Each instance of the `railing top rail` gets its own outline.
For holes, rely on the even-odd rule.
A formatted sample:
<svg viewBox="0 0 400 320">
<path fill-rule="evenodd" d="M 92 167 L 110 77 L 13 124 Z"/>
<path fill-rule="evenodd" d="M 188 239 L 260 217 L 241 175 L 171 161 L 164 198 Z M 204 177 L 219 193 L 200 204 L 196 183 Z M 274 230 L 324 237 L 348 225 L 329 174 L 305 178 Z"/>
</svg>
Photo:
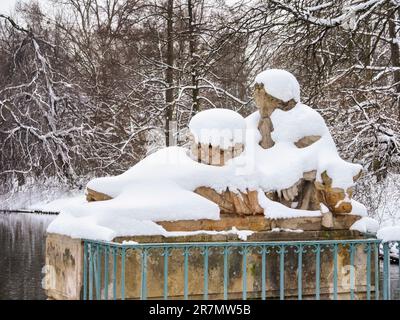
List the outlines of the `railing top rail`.
<svg viewBox="0 0 400 320">
<path fill-rule="evenodd" d="M 293 241 L 242 241 L 220 242 L 185 242 L 163 243 L 121 243 L 109 241 L 92 240 L 88 239 L 81 239 L 86 243 L 114 247 L 133 249 L 152 248 L 185 248 L 189 247 L 193 248 L 228 247 L 260 247 L 267 246 L 271 247 L 275 246 L 296 246 L 335 245 L 358 244 L 368 244 L 381 243 L 381 240 L 374 238 L 370 238 L 366 239 L 333 240 L 315 240 Z"/>
</svg>

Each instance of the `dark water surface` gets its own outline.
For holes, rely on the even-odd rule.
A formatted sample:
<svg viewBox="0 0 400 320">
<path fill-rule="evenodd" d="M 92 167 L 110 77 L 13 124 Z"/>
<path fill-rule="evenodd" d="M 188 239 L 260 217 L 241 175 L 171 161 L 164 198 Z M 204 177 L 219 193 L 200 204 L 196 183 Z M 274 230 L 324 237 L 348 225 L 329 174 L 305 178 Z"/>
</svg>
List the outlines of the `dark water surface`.
<svg viewBox="0 0 400 320">
<path fill-rule="evenodd" d="M 45 233 L 47 226 L 53 217 L 41 215 L 18 214 L 14 213 L 10 214 L 6 214 L 0 213 L 0 300 L 9 299 L 32 299 L 30 300 L 47 299 L 41 284 L 43 275 L 41 271 L 45 263 Z"/>
</svg>

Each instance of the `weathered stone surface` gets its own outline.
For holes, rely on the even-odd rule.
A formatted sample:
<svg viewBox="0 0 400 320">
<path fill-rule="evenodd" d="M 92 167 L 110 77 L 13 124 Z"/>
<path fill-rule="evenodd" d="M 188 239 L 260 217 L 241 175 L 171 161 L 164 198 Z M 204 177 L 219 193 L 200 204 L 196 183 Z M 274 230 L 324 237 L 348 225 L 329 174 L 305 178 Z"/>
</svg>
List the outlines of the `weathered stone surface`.
<svg viewBox="0 0 400 320">
<path fill-rule="evenodd" d="M 320 210 L 320 202 L 317 196 L 317 192 L 313 182 L 309 181 L 305 179 L 300 179 L 296 184 L 289 188 L 279 191 L 271 192 L 267 192 L 266 195 L 269 199 L 280 203 L 290 208 L 296 209 L 309 210 L 315 211 L 316 210 Z M 308 178 L 312 176 L 312 172 L 304 174 Z"/>
<path fill-rule="evenodd" d="M 251 241 L 291 241 L 331 239 L 355 239 L 363 236 L 347 233 L 341 235 L 335 234 L 331 236 L 331 232 L 319 233 L 312 237 L 306 232 L 302 234 L 287 232 L 256 233 L 257 237 L 250 237 Z M 209 299 L 223 299 L 223 257 L 222 250 L 212 249 L 209 252 L 209 278 L 208 287 Z M 234 248 L 230 250 L 228 261 L 228 299 L 240 299 L 242 295 L 243 272 L 242 257 L 238 249 Z M 203 288 L 203 269 L 204 257 L 199 250 L 191 252 L 189 257 L 188 278 L 188 294 L 190 299 L 202 298 Z M 183 299 L 183 256 L 181 251 L 176 250 L 169 258 L 168 294 L 174 299 Z M 161 298 L 163 294 L 163 257 L 155 251 L 148 259 L 148 279 L 153 279 L 147 283 L 147 293 L 149 298 Z M 257 250 L 251 250 L 247 256 L 247 292 L 248 298 L 261 298 L 261 256 Z M 279 271 L 280 257 L 276 250 L 271 250 L 266 260 L 266 289 L 268 298 L 279 298 L 280 276 Z M 298 279 L 296 273 L 298 257 L 294 248 L 288 248 L 285 257 L 284 269 L 285 289 L 285 298 L 297 298 L 297 283 Z M 130 254 L 127 260 L 126 276 L 131 280 L 125 287 L 126 298 L 140 298 L 140 288 L 141 284 L 140 273 L 140 252 Z M 321 253 L 320 290 L 322 299 L 332 298 L 333 292 L 333 260 L 331 250 L 325 250 Z M 304 299 L 315 297 L 315 254 L 312 250 L 307 250 L 303 255 L 302 289 Z M 338 296 L 342 299 L 348 299 L 350 291 L 349 272 L 350 257 L 346 248 L 340 247 L 338 254 Z M 366 286 L 366 254 L 362 247 L 357 247 L 355 257 L 356 298 L 365 298 Z M 208 241 L 215 241 L 212 236 L 207 238 Z M 231 237 L 222 241 L 233 241 Z M 139 240 L 126 238 L 123 240 Z M 372 276 L 375 270 L 370 270 Z M 371 288 L 374 290 L 374 281 Z M 190 242 L 186 237 L 185 242 Z M 118 281 L 117 288 L 121 285 Z M 200 239 L 192 239 L 197 242 Z"/>
<path fill-rule="evenodd" d="M 214 202 L 219 206 L 222 213 L 231 213 L 241 215 L 250 215 L 263 214 L 263 208 L 260 207 L 258 200 L 257 191 L 249 191 L 246 193 L 241 192 L 237 193 L 227 190 L 221 194 L 217 192 L 213 189 L 208 187 L 198 187 L 194 192 Z"/>
<path fill-rule="evenodd" d="M 281 197 L 283 197 L 287 202 L 292 203 L 298 195 L 299 193 L 299 186 L 301 185 L 302 181 L 300 180 L 292 186 L 286 189 L 281 190 L 278 194 L 280 193 Z"/>
<path fill-rule="evenodd" d="M 229 214 L 221 214 L 220 220 L 211 220 L 207 219 L 193 220 L 165 221 L 156 222 L 168 231 L 182 231 L 213 230 L 220 231 L 229 230 L 236 226 L 239 230 L 266 231 L 276 228 L 293 230 L 298 229 L 306 231 L 318 231 L 326 229 L 322 224 L 323 216 L 317 217 L 307 217 L 276 219 L 268 219 L 263 216 L 241 216 Z M 332 220 L 330 223 L 330 228 L 337 230 L 349 230 L 350 226 L 360 218 L 360 216 L 344 214 L 332 216 Z"/>
<path fill-rule="evenodd" d="M 101 201 L 108 200 L 112 199 L 112 197 L 103 193 L 93 190 L 89 188 L 86 188 L 86 200 L 90 202 L 93 201 Z"/>
<path fill-rule="evenodd" d="M 353 224 L 358 220 L 361 219 L 361 216 L 350 214 L 336 214 L 334 215 L 333 224 L 333 229 L 338 230 L 348 230 L 351 226 Z"/>
<path fill-rule="evenodd" d="M 228 190 L 222 193 L 218 193 L 214 189 L 207 187 L 200 187 L 195 190 L 195 192 L 219 205 L 221 212 L 242 215 L 252 215 L 263 214 L 263 208 L 259 205 L 258 198 L 258 191 L 253 191 L 235 193 Z M 290 188 L 277 192 L 272 192 L 266 193 L 267 197 L 274 201 L 280 202 L 288 207 L 293 208 L 307 210 L 319 210 L 320 206 L 320 202 L 316 195 L 315 187 L 313 183 L 301 179 L 300 181 Z M 294 202 L 296 206 L 292 206 Z"/>
<path fill-rule="evenodd" d="M 311 170 L 313 171 L 304 172 L 303 175 L 303 179 L 307 181 L 314 181 L 316 177 L 316 170 Z"/>
<path fill-rule="evenodd" d="M 334 225 L 334 220 L 333 216 L 331 212 L 327 212 L 322 214 L 322 218 L 321 223 L 323 228 L 328 229 L 333 229 Z"/>
<path fill-rule="evenodd" d="M 323 203 L 329 210 L 331 212 L 335 214 L 348 213 L 352 212 L 352 206 L 350 201 L 353 191 L 350 187 L 345 193 L 345 190 L 341 188 L 332 187 L 332 179 L 328 175 L 325 170 L 321 175 L 322 183 L 318 181 L 315 181 L 315 186 L 318 192 L 317 193 L 319 202 Z M 347 192 L 347 197 L 345 196 Z"/>
<path fill-rule="evenodd" d="M 223 149 L 218 146 L 213 146 L 206 144 L 196 143 L 191 144 L 191 158 L 196 161 L 205 164 L 217 166 L 221 166 L 225 165 L 227 161 L 233 158 L 238 156 L 242 153 L 244 149 L 244 145 L 238 143 L 231 147 Z"/>
<path fill-rule="evenodd" d="M 259 142 L 259 144 L 262 148 L 267 149 L 272 147 L 275 143 L 272 139 L 271 132 L 272 134 L 273 129 L 273 125 L 271 120 L 270 117 L 261 117 L 258 124 L 258 131 L 259 129 L 261 135 L 261 139 Z"/>
<path fill-rule="evenodd" d="M 257 107 L 259 109 L 261 117 L 270 117 L 273 111 L 278 108 L 284 111 L 288 111 L 292 109 L 297 103 L 293 99 L 287 102 L 285 102 L 279 99 L 274 97 L 266 92 L 263 84 L 256 83 L 254 87 L 253 97 Z"/>
<path fill-rule="evenodd" d="M 295 145 L 299 148 L 303 148 L 307 147 L 311 145 L 317 141 L 321 138 L 321 136 L 313 135 L 309 135 L 311 136 L 307 136 L 300 139 L 296 142 L 295 141 Z"/>
<path fill-rule="evenodd" d="M 211 220 L 207 219 L 193 220 L 165 221 L 160 221 L 156 222 L 163 227 L 168 231 L 181 231 L 183 230 L 188 231 L 207 230 L 211 231 L 213 230 L 220 231 L 229 230 L 233 227 L 244 230 L 263 231 L 271 229 L 271 220 L 267 219 L 262 215 L 254 216 L 243 216 L 228 214 L 220 214 L 220 220 Z"/>
<path fill-rule="evenodd" d="M 233 148 L 233 157 L 236 157 L 240 155 L 244 150 L 244 144 L 242 144 L 236 143 Z M 230 159 L 225 159 L 225 164 L 227 160 L 228 160 Z"/>
<path fill-rule="evenodd" d="M 338 188 L 333 188 L 331 179 L 327 176 L 326 172 L 322 174 L 322 183 L 315 180 L 316 170 L 304 173 L 304 177 L 288 189 L 271 192 L 267 195 L 271 200 L 280 202 L 286 206 L 292 208 L 307 210 L 319 210 L 320 204 L 321 203 L 328 207 L 333 214 L 346 213 L 350 213 L 352 209 L 351 203 L 352 189 L 346 190 Z M 266 149 L 271 148 L 274 144 L 271 134 L 274 129 L 270 117 L 274 110 L 278 108 L 285 111 L 289 110 L 295 106 L 296 102 L 292 100 L 286 103 L 268 94 L 263 85 L 256 83 L 254 89 L 254 99 L 259 110 L 260 116 L 258 127 L 261 135 L 260 146 Z M 300 139 L 294 144 L 299 148 L 304 148 L 309 146 L 318 141 L 321 137 L 317 135 L 310 135 Z M 332 223 L 327 221 L 327 217 L 325 217 L 324 224 L 328 225 Z"/>
<path fill-rule="evenodd" d="M 271 229 L 279 228 L 282 229 L 301 230 L 306 231 L 310 231 L 321 230 L 321 217 L 303 217 L 299 218 L 295 218 L 275 219 L 271 219 Z"/>
<path fill-rule="evenodd" d="M 349 229 L 352 224 L 361 217 L 354 215 L 344 215 L 339 212 L 335 212 L 333 221 L 329 222 L 326 216 L 324 221 L 322 217 L 281 219 L 271 220 L 265 218 L 263 208 L 259 205 L 258 200 L 257 191 L 253 190 L 246 193 L 235 193 L 227 190 L 221 194 L 208 187 L 200 187 L 195 190 L 195 192 L 215 203 L 220 207 L 221 213 L 221 220 L 213 220 L 204 219 L 196 220 L 164 221 L 158 222 L 168 231 L 223 230 L 229 230 L 234 226 L 240 229 L 244 229 L 258 231 L 270 230 L 272 228 L 280 228 L 310 230 L 321 230 L 325 228 L 344 229 Z M 280 198 L 275 191 L 266 194 L 271 200 L 280 202 L 290 207 L 293 200 L 297 202 L 296 208 L 307 210 L 319 210 L 319 200 L 313 190 L 315 184 L 305 180 L 301 180 L 298 194 L 292 200 L 286 200 L 282 194 Z M 89 201 L 98 201 L 112 199 L 108 196 L 88 189 L 88 194 L 91 200 Z M 286 197 L 289 198 L 290 192 L 286 191 Z"/>
<path fill-rule="evenodd" d="M 46 237 L 46 261 L 45 270 L 46 272 L 44 280 L 46 293 L 49 298 L 63 300 L 65 299 L 72 300 L 80 299 L 81 295 L 83 262 L 83 254 L 82 241 L 79 239 L 73 239 L 66 236 L 55 234 L 51 234 Z"/>
<path fill-rule="evenodd" d="M 80 240 L 57 235 L 49 234 L 47 243 L 57 243 L 52 250 L 47 250 L 45 254 L 59 258 L 48 257 L 46 261 L 52 262 L 52 266 L 59 270 L 55 275 L 55 283 L 59 283 L 58 290 L 47 290 L 48 298 L 53 299 L 76 299 L 82 296 L 83 269 L 81 265 L 71 269 L 70 264 L 71 258 L 63 258 L 68 248 L 71 257 L 82 257 L 82 244 Z M 249 237 L 249 241 L 293 241 L 316 240 L 345 239 L 361 239 L 365 237 L 357 231 L 313 231 L 300 233 L 286 232 L 259 232 Z M 163 298 L 164 276 L 164 258 L 160 249 L 151 249 L 147 257 L 147 298 L 154 299 Z M 141 281 L 141 251 L 126 250 L 125 277 L 125 299 L 140 299 Z M 183 299 L 184 264 L 182 250 L 172 250 L 168 259 L 168 294 L 171 299 Z M 222 249 L 209 249 L 209 256 L 208 272 L 209 279 L 208 286 L 210 299 L 223 299 L 223 281 L 224 269 Z M 204 256 L 200 250 L 191 250 L 188 262 L 188 294 L 190 299 L 201 298 L 203 293 Z M 229 251 L 228 266 L 228 299 L 242 298 L 243 273 L 242 256 L 237 248 L 233 248 Z M 161 236 L 121 237 L 113 240 L 119 242 L 132 240 L 142 243 L 161 243 L 215 241 L 229 242 L 239 240 L 233 235 L 198 235 L 187 237 L 171 237 L 165 238 Z M 258 249 L 248 251 L 247 257 L 247 290 L 248 298 L 260 298 L 262 285 L 261 280 L 261 256 Z M 280 256 L 276 247 L 271 249 L 267 256 L 266 263 L 266 280 L 267 298 L 278 298 L 280 286 Z M 285 251 L 284 269 L 285 299 L 297 298 L 297 290 L 298 278 L 296 273 L 298 257 L 294 246 Z M 315 254 L 311 247 L 303 253 L 302 280 L 303 299 L 311 299 L 315 297 Z M 348 299 L 350 292 L 350 255 L 347 247 L 339 246 L 338 259 L 338 295 L 340 299 Z M 328 249 L 321 252 L 320 289 L 322 299 L 332 298 L 333 292 L 333 265 L 332 252 Z M 354 272 L 356 281 L 355 294 L 357 299 L 365 298 L 366 288 L 366 260 L 367 256 L 363 246 L 356 246 Z M 117 299 L 121 299 L 121 257 L 117 254 L 116 275 L 116 285 Z M 112 299 L 113 283 L 113 268 L 109 267 L 108 297 Z M 374 264 L 371 264 L 371 291 L 375 290 Z M 68 291 L 63 284 L 66 278 L 76 280 L 71 282 Z M 101 281 L 100 292 L 104 298 L 104 281 Z M 108 264 L 113 265 L 112 254 L 110 254 Z M 101 259 L 101 267 L 104 271 L 104 259 Z M 103 270 L 101 280 L 105 279 Z M 372 252 L 372 262 L 374 257 Z"/>
<path fill-rule="evenodd" d="M 254 92 L 253 94 L 256 105 L 259 110 L 260 116 L 258 127 L 261 135 L 261 139 L 259 143 L 262 148 L 267 149 L 272 147 L 275 143 L 272 139 L 271 134 L 274 129 L 272 122 L 270 118 L 274 110 L 278 108 L 282 110 L 287 111 L 293 108 L 297 103 L 293 100 L 285 102 L 272 96 L 265 91 L 263 84 L 256 83 L 254 88 Z"/>
<path fill-rule="evenodd" d="M 299 195 L 297 200 L 298 202 L 297 209 L 308 210 L 320 210 L 320 202 L 317 196 L 317 192 L 314 183 L 310 181 L 304 179 L 301 186 Z"/>
</svg>

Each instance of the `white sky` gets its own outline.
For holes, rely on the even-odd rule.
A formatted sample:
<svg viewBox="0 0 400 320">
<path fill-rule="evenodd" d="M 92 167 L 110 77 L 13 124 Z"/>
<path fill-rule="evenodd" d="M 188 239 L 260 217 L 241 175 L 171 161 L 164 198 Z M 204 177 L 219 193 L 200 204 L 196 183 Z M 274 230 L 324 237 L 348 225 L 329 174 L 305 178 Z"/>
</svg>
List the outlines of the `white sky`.
<svg viewBox="0 0 400 320">
<path fill-rule="evenodd" d="M 13 10 L 15 6 L 15 5 L 18 1 L 18 0 L 0 0 L 0 13 L 10 14 Z M 35 0 L 39 3 L 42 4 L 42 3 L 46 4 L 47 0 Z M 19 0 L 19 3 L 20 2 L 25 2 L 30 0 Z"/>
<path fill-rule="evenodd" d="M 11 11 L 14 7 L 17 0 L 0 0 L 0 13 L 4 13 L 7 14 L 11 12 Z"/>
</svg>

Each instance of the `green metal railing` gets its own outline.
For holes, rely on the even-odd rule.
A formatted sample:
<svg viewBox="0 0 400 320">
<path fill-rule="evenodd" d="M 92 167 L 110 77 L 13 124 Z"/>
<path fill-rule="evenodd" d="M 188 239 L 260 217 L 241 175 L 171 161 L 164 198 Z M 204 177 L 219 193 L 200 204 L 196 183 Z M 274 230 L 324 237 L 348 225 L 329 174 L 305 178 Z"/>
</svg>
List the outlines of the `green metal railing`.
<svg viewBox="0 0 400 320">
<path fill-rule="evenodd" d="M 162 279 L 162 293 L 158 298 L 170 299 L 168 281 L 172 267 L 176 277 L 177 266 L 170 263 L 171 255 L 180 255 L 184 262 L 178 266 L 183 273 L 178 275 L 183 281 L 180 298 L 190 299 L 189 277 L 190 257 L 195 255 L 196 269 L 202 268 L 202 274 L 196 274 L 195 277 L 202 277 L 202 299 L 209 299 L 210 273 L 210 257 L 221 256 L 221 280 L 221 298 L 228 299 L 231 293 L 228 289 L 232 268 L 241 273 L 242 287 L 240 291 L 243 300 L 248 298 L 248 258 L 259 257 L 255 265 L 261 269 L 259 276 L 260 286 L 255 290 L 253 285 L 251 298 L 267 299 L 268 287 L 271 283 L 271 273 L 267 274 L 267 266 L 274 269 L 279 278 L 273 278 L 277 288 L 275 297 L 280 299 L 291 298 L 301 299 L 306 298 L 320 299 L 325 298 L 338 299 L 343 290 L 339 292 L 339 268 L 343 267 L 343 256 L 349 261 L 346 265 L 350 270 L 350 288 L 346 292 L 350 299 L 382 299 L 387 300 L 391 298 L 390 277 L 390 263 L 397 258 L 392 253 L 400 248 L 400 242 L 384 243 L 376 239 L 351 240 L 292 241 L 284 242 L 216 242 L 194 243 L 152 243 L 130 244 L 84 240 L 83 286 L 82 299 L 87 300 L 138 298 L 147 300 L 149 281 L 158 281 L 153 278 L 148 280 L 149 268 L 156 262 L 158 266 L 158 273 Z M 289 294 L 285 277 L 289 274 L 287 268 L 293 268 L 297 278 L 297 288 Z M 126 285 L 132 285 L 132 281 L 139 292 L 138 296 L 126 295 Z M 356 270 L 358 275 L 365 275 L 361 288 L 356 287 Z M 326 282 L 323 293 L 321 289 L 321 282 L 326 280 L 326 276 L 333 280 L 326 290 Z M 309 287 L 305 293 L 305 285 L 309 285 L 311 276 L 315 291 L 310 294 Z M 362 253 L 363 263 L 356 262 L 357 252 Z M 126 276 L 127 265 L 130 269 L 130 275 Z M 229 260 L 236 260 L 233 268 Z M 250 270 L 254 279 L 254 272 Z M 304 271 L 306 265 L 308 272 Z M 324 268 L 329 268 L 328 273 Z M 342 263 L 339 267 L 339 259 Z M 320 279 L 324 273 L 324 279 Z"/>
</svg>

